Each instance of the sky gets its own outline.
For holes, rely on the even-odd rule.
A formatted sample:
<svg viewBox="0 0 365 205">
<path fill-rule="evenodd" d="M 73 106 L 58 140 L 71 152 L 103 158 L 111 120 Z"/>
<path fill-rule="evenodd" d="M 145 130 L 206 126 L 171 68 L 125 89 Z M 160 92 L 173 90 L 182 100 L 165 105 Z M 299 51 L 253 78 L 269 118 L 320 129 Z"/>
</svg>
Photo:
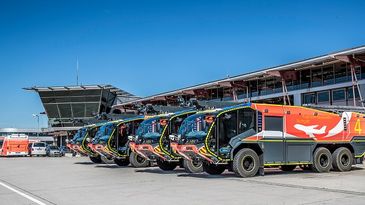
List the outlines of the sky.
<svg viewBox="0 0 365 205">
<path fill-rule="evenodd" d="M 81 84 L 110 84 L 139 96 L 146 96 L 158 93 L 256 70 L 287 63 L 365 44 L 365 28 L 362 23 L 365 18 L 365 1 L 277 1 L 243 0 L 239 1 L 195 0 L 148 0 L 90 1 L 72 0 L 56 1 L 0 0 L 0 127 L 37 128 L 37 123 L 32 114 L 44 111 L 38 94 L 21 89 L 26 87 L 39 86 L 76 85 L 76 59 L 79 59 L 79 76 Z M 47 118 L 41 117 L 41 127 L 47 126 Z"/>
</svg>

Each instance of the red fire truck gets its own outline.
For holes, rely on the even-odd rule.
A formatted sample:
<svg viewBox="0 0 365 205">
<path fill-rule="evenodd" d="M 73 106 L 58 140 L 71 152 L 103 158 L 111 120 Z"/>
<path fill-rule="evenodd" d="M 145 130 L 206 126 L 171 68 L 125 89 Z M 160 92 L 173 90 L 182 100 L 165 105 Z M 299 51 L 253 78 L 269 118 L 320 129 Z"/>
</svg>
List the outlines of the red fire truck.
<svg viewBox="0 0 365 205">
<path fill-rule="evenodd" d="M 29 140 L 27 135 L 21 134 L 12 134 L 5 137 L 0 137 L 0 156 L 27 156 L 28 154 L 28 146 Z"/>
<path fill-rule="evenodd" d="M 278 166 L 285 171 L 291 171 L 298 165 L 304 168 L 309 167 L 318 172 L 328 172 L 332 169 L 339 171 L 350 171 L 353 164 L 362 163 L 365 152 L 365 115 L 358 112 L 338 110 L 334 109 L 326 111 L 322 109 L 294 106 L 249 103 L 224 108 L 199 112 L 185 119 L 175 139 L 170 145 L 175 151 L 188 160 L 197 161 L 201 160 L 205 171 L 210 174 L 220 174 L 226 169 L 232 170 L 240 177 L 252 177 L 258 173 L 263 174 L 264 167 Z"/>
</svg>

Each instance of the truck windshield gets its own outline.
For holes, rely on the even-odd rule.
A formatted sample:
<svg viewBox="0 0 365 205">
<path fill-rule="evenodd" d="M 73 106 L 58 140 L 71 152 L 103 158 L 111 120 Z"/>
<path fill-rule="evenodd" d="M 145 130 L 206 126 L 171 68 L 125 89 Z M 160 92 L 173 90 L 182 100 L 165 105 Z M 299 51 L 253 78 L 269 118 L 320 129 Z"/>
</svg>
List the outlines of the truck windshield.
<svg viewBox="0 0 365 205">
<path fill-rule="evenodd" d="M 179 129 L 178 134 L 183 138 L 189 139 L 192 138 L 203 138 L 207 135 L 209 128 L 212 123 L 213 122 L 208 122 L 205 120 L 206 114 L 196 114 L 190 116 L 184 120 L 180 128 Z"/>
<path fill-rule="evenodd" d="M 0 150 L 3 144 L 3 140 L 1 138 L 0 143 Z"/>
<path fill-rule="evenodd" d="M 163 127 L 160 123 L 160 118 L 150 118 L 152 119 L 148 119 L 142 122 L 138 128 L 136 135 L 143 138 L 156 138 L 160 137 L 161 134 L 164 126 Z"/>
<path fill-rule="evenodd" d="M 83 128 L 79 130 L 78 131 L 75 135 L 74 134 L 73 141 L 75 141 L 79 139 L 84 137 L 87 131 L 87 128 Z"/>
<path fill-rule="evenodd" d="M 106 136 L 110 136 L 112 133 L 115 127 L 115 124 L 113 123 L 110 123 L 106 124 L 100 127 L 96 134 L 94 139 L 97 140 L 99 140 L 101 137 Z"/>
</svg>

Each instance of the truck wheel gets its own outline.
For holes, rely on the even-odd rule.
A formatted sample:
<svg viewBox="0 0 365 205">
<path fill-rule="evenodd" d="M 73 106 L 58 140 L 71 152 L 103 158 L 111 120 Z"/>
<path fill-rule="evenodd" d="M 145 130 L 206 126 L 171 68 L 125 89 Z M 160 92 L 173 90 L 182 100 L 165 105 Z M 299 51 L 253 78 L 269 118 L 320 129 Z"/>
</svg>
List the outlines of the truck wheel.
<svg viewBox="0 0 365 205">
<path fill-rule="evenodd" d="M 351 152 L 348 148 L 342 147 L 339 148 L 338 147 L 332 155 L 332 163 L 334 170 L 342 172 L 349 171 L 351 170 L 353 162 L 353 156 Z"/>
<path fill-rule="evenodd" d="M 174 170 L 177 166 L 177 163 L 173 162 L 164 161 L 160 160 L 157 160 L 157 164 L 160 169 L 166 171 L 170 171 Z"/>
<path fill-rule="evenodd" d="M 327 148 L 323 147 L 320 147 L 316 149 L 313 156 L 313 163 L 312 167 L 313 171 L 320 173 L 325 172 L 329 172 L 332 166 L 332 156 L 330 152 Z"/>
<path fill-rule="evenodd" d="M 225 171 L 226 167 L 222 165 L 218 165 L 207 163 L 203 163 L 203 170 L 207 173 L 211 175 L 219 175 L 223 173 Z"/>
<path fill-rule="evenodd" d="M 137 168 L 142 167 L 147 167 L 149 164 L 148 160 L 145 159 L 134 152 L 132 152 L 131 151 L 129 160 L 132 166 Z"/>
<path fill-rule="evenodd" d="M 112 159 L 110 159 L 106 157 L 102 156 L 101 159 L 104 164 L 113 164 L 114 162 L 114 160 Z"/>
<path fill-rule="evenodd" d="M 186 172 L 189 173 L 198 173 L 203 172 L 203 162 L 199 160 L 200 161 L 196 161 L 192 160 L 192 161 L 184 159 L 183 163 L 183 167 L 184 167 Z"/>
<path fill-rule="evenodd" d="M 115 158 L 114 160 L 115 164 L 117 164 L 119 166 L 128 166 L 130 162 L 129 163 L 129 159 L 119 159 Z"/>
<path fill-rule="evenodd" d="M 293 171 L 296 167 L 296 165 L 281 165 L 280 168 L 282 171 L 287 171 L 285 172 Z"/>
<path fill-rule="evenodd" d="M 90 160 L 94 163 L 98 164 L 102 163 L 102 161 L 100 155 L 99 155 L 95 157 L 91 156 L 89 156 Z"/>
<path fill-rule="evenodd" d="M 234 156 L 233 165 L 233 169 L 236 175 L 242 177 L 252 177 L 256 175 L 258 171 L 260 166 L 259 161 L 259 157 L 255 151 L 251 149 L 247 148 L 245 148 L 241 150 Z"/>
</svg>

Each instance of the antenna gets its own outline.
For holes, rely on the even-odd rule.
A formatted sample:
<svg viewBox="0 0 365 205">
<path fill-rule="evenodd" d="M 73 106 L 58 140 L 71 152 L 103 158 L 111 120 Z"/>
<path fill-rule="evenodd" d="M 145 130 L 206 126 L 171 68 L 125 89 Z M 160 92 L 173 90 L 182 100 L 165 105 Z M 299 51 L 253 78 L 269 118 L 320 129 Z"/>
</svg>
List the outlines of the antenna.
<svg viewBox="0 0 365 205">
<path fill-rule="evenodd" d="M 76 79 L 77 77 L 76 81 L 77 79 L 77 84 L 75 85 L 79 85 L 79 61 L 77 56 L 76 68 L 77 70 L 77 74 Z"/>
</svg>

